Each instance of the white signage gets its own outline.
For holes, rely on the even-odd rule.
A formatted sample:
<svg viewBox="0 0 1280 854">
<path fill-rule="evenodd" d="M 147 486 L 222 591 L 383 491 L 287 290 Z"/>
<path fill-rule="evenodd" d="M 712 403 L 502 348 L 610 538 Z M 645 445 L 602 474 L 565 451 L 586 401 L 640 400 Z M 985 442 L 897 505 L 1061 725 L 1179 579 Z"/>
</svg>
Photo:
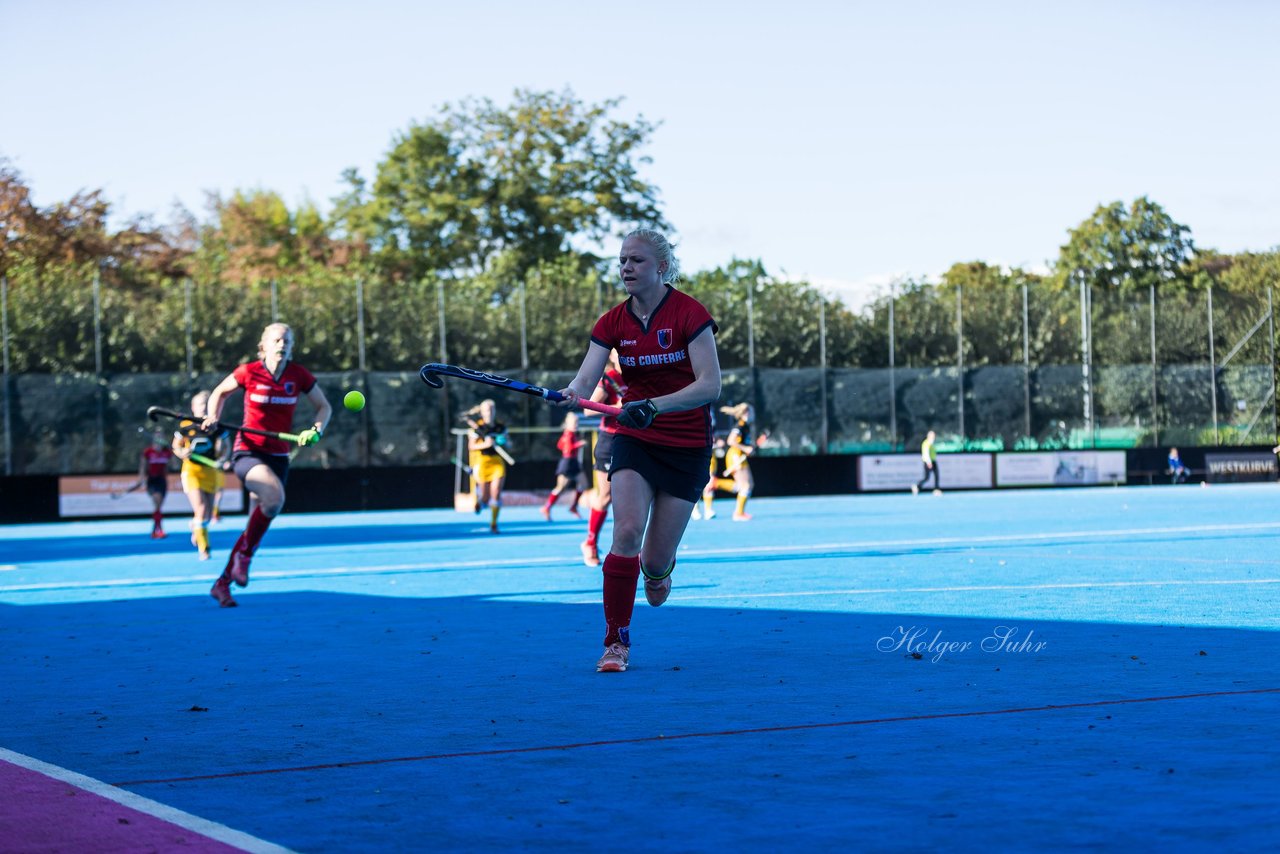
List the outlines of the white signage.
<svg viewBox="0 0 1280 854">
<path fill-rule="evenodd" d="M 59 515 L 63 517 L 112 516 L 151 516 L 154 502 L 144 489 L 125 492 L 137 483 L 136 474 L 59 477 Z M 161 512 L 166 515 L 190 515 L 192 511 L 189 501 L 182 490 L 180 475 L 170 473 L 168 477 L 168 490 L 161 506 Z M 226 514 L 244 511 L 243 493 L 240 482 L 234 474 L 226 473 L 219 509 Z"/>
<path fill-rule="evenodd" d="M 998 486 L 1043 486 L 1088 485 L 1103 483 L 1127 483 L 1126 456 L 1124 451 L 1049 451 L 1051 452 L 1002 453 L 996 454 L 996 482 Z"/>
<path fill-rule="evenodd" d="M 859 455 L 857 474 L 859 491 L 899 491 L 908 490 L 920 481 L 924 474 L 923 462 L 918 454 Z M 936 462 L 940 488 L 984 489 L 993 487 L 991 453 L 944 453 L 939 455 Z M 932 474 L 924 488 L 933 489 Z"/>
</svg>

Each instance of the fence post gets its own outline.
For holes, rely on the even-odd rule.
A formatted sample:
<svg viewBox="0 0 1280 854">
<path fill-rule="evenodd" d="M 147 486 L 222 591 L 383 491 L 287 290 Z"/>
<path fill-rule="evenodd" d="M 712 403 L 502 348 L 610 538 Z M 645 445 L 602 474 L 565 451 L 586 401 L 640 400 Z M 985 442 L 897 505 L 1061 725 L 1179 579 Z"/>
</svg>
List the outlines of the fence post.
<svg viewBox="0 0 1280 854">
<path fill-rule="evenodd" d="M 192 301 L 192 283 L 190 277 L 184 277 L 183 281 L 184 297 L 184 316 L 186 359 L 186 371 L 189 376 L 194 376 L 193 310 Z"/>
<path fill-rule="evenodd" d="M 754 291 L 759 285 L 759 280 L 757 276 L 747 283 L 748 292 L 747 297 L 747 326 L 748 348 L 748 366 L 751 370 L 754 384 L 755 355 L 754 350 Z"/>
<path fill-rule="evenodd" d="M 958 406 L 958 416 L 959 434 L 963 448 L 965 444 L 966 430 L 965 432 L 964 391 L 965 385 L 964 380 L 963 333 L 962 286 L 957 285 L 956 294 L 956 320 L 957 354 Z"/>
<path fill-rule="evenodd" d="M 1212 418 L 1214 437 L 1214 446 L 1220 445 L 1218 412 L 1217 403 L 1216 368 L 1215 343 L 1213 312 L 1212 285 L 1207 290 L 1207 304 L 1210 371 Z"/>
<path fill-rule="evenodd" d="M 9 334 L 7 314 L 8 302 L 8 290 L 7 277 L 0 277 L 0 342 L 2 342 L 4 391 L 3 398 L 4 414 L 3 418 L 5 437 L 5 476 L 12 475 L 11 402 L 11 394 L 9 348 Z"/>
<path fill-rule="evenodd" d="M 820 368 L 820 399 L 822 415 L 821 428 L 821 454 L 829 454 L 829 417 L 828 413 L 827 368 L 825 297 L 819 292 L 819 346 Z"/>
<path fill-rule="evenodd" d="M 527 382 L 529 369 L 528 342 L 527 303 L 527 283 L 522 280 L 519 287 L 520 305 L 520 345 L 522 378 Z"/>
<path fill-rule="evenodd" d="M 1271 400 L 1273 408 L 1273 434 L 1270 441 L 1275 443 L 1280 437 L 1280 414 L 1277 410 L 1276 403 L 1276 397 L 1275 368 L 1276 364 L 1275 345 L 1275 333 L 1273 295 L 1273 289 L 1268 287 L 1268 315 L 1270 366 L 1272 371 Z"/>
<path fill-rule="evenodd" d="M 441 363 L 448 363 L 448 359 L 446 335 L 446 308 L 444 287 L 442 278 L 436 277 L 439 343 L 439 355 Z M 446 384 L 442 409 L 442 416 L 443 420 L 442 427 L 445 436 L 450 435 L 451 418 L 448 387 Z"/>
<path fill-rule="evenodd" d="M 366 356 L 365 325 L 364 308 L 365 310 L 363 278 L 357 275 L 356 282 L 356 309 L 358 357 L 358 368 L 362 375 L 366 372 L 367 368 Z"/>
<path fill-rule="evenodd" d="M 1024 278 L 1022 285 L 1022 315 L 1023 337 L 1024 375 L 1024 434 L 1029 440 L 1032 435 L 1030 381 L 1029 350 L 1029 301 L 1028 286 Z"/>
<path fill-rule="evenodd" d="M 1150 343 L 1152 376 L 1151 389 L 1152 401 L 1151 420 L 1153 436 L 1153 446 L 1159 446 L 1159 419 L 1157 370 L 1158 372 L 1156 325 L 1156 291 L 1153 283 L 1149 286 L 1150 312 Z"/>
<path fill-rule="evenodd" d="M 1082 269 L 1079 274 L 1081 325 L 1082 386 L 1083 398 L 1083 411 L 1084 425 L 1089 437 L 1090 447 L 1095 447 L 1093 405 L 1093 385 L 1091 373 L 1091 295 L 1089 285 Z"/>
<path fill-rule="evenodd" d="M 95 361 L 95 381 L 98 389 L 97 398 L 97 448 L 98 452 L 97 467 L 100 472 L 105 466 L 105 421 L 104 404 L 105 390 L 104 386 L 101 329 L 101 261 L 95 270 L 93 281 L 93 310 Z"/>
<path fill-rule="evenodd" d="M 897 450 L 898 431 L 896 421 L 895 337 L 895 315 L 896 287 L 891 282 L 888 309 L 888 358 L 890 417 L 890 439 L 893 450 Z"/>
</svg>

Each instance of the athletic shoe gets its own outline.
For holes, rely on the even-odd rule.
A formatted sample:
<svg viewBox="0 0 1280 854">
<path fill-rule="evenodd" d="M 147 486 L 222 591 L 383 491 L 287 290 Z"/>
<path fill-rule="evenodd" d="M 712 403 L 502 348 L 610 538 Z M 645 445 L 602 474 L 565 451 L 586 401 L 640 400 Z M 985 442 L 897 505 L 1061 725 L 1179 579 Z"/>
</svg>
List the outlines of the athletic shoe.
<svg viewBox="0 0 1280 854">
<path fill-rule="evenodd" d="M 691 513 L 691 519 L 695 520 L 699 520 L 702 518 L 702 514 L 696 502 Z"/>
<path fill-rule="evenodd" d="M 623 672 L 627 670 L 629 662 L 629 647 L 619 641 L 609 645 L 597 663 L 597 672 Z"/>
<path fill-rule="evenodd" d="M 209 560 L 211 557 L 210 551 L 203 549 L 199 551 L 199 560 L 204 561 Z"/>
<path fill-rule="evenodd" d="M 716 517 L 716 511 L 713 509 L 708 509 L 704 515 L 705 519 L 710 520 Z"/>
<path fill-rule="evenodd" d="M 644 587 L 647 602 L 655 608 L 666 602 L 672 589 L 672 574 L 676 563 L 673 559 L 671 566 L 663 577 L 659 579 L 652 578 L 645 572 L 644 577 Z"/>
<path fill-rule="evenodd" d="M 216 507 L 212 512 L 212 522 L 217 523 L 221 522 L 221 517 L 220 512 Z"/>
<path fill-rule="evenodd" d="M 249 567 L 252 556 L 244 554 L 235 546 L 229 557 L 223 575 L 227 576 L 239 586 L 246 587 L 249 579 Z"/>
<path fill-rule="evenodd" d="M 500 533 L 498 527 L 496 523 L 492 523 L 490 527 L 490 532 L 495 535 Z"/>
<path fill-rule="evenodd" d="M 919 491 L 919 486 L 914 483 L 911 487 L 911 491 L 913 495 L 918 495 Z"/>
<path fill-rule="evenodd" d="M 941 489 L 934 489 L 933 491 L 933 495 L 937 496 L 941 496 L 943 494 Z"/>
<path fill-rule="evenodd" d="M 596 567 L 600 565 L 600 560 L 596 543 L 590 542 L 582 542 L 581 548 L 584 564 L 589 567 Z"/>
<path fill-rule="evenodd" d="M 544 505 L 541 509 L 541 514 L 546 521 L 551 522 L 551 511 L 549 507 Z"/>
<path fill-rule="evenodd" d="M 750 521 L 753 517 L 752 515 L 744 512 L 735 512 L 732 517 L 733 521 L 737 522 Z"/>
<path fill-rule="evenodd" d="M 575 505 L 569 508 L 569 511 L 576 519 L 581 520 L 582 518 L 581 514 L 577 506 Z"/>
<path fill-rule="evenodd" d="M 232 598 L 230 587 L 230 578 L 225 574 L 220 576 L 211 589 L 210 595 L 217 600 L 220 606 L 224 608 L 237 607 L 238 603 Z"/>
<path fill-rule="evenodd" d="M 655 580 L 646 578 L 644 584 L 646 599 L 651 606 L 657 607 L 663 604 L 669 598 L 672 583 L 670 575 L 660 580 Z"/>
<path fill-rule="evenodd" d="M 477 515 L 481 513 L 482 509 L 484 509 L 484 505 L 480 502 L 476 500 L 474 507 L 474 513 Z"/>
<path fill-rule="evenodd" d="M 167 534 L 161 529 L 157 527 L 152 530 L 151 535 L 151 539 L 162 539 L 167 537 Z"/>
</svg>

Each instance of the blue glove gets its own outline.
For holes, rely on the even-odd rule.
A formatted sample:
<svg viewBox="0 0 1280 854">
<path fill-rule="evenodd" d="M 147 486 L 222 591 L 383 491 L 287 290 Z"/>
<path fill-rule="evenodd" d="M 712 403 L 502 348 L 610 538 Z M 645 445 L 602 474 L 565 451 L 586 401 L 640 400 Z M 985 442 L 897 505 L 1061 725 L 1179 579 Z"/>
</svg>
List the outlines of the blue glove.
<svg viewBox="0 0 1280 854">
<path fill-rule="evenodd" d="M 624 404 L 621 412 L 616 418 L 618 424 L 633 429 L 644 429 L 650 426 L 658 413 L 657 408 L 649 398 L 641 401 L 634 401 Z"/>
</svg>

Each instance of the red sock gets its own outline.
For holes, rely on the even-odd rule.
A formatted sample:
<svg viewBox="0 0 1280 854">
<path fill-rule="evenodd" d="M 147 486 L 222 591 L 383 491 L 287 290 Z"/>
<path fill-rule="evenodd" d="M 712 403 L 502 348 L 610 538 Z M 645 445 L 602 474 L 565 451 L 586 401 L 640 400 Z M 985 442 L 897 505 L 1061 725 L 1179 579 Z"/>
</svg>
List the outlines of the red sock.
<svg viewBox="0 0 1280 854">
<path fill-rule="evenodd" d="M 553 492 L 549 496 L 544 505 L 543 510 L 550 510 L 553 506 L 559 496 Z"/>
<path fill-rule="evenodd" d="M 576 490 L 574 496 L 573 501 L 571 507 L 576 512 L 579 506 L 583 492 L 582 490 Z"/>
<path fill-rule="evenodd" d="M 607 646 L 622 639 L 619 631 L 628 627 L 633 613 L 640 570 L 639 556 L 622 557 L 610 552 L 603 563 L 603 599 L 607 628 L 607 632 L 604 643 Z"/>
<path fill-rule="evenodd" d="M 162 528 L 162 513 L 158 510 L 153 513 L 153 517 L 154 527 L 158 530 Z"/>
<path fill-rule="evenodd" d="M 271 517 L 267 517 L 259 507 L 255 507 L 249 517 L 246 528 L 237 543 L 237 548 L 246 555 L 252 555 L 271 523 Z"/>
<path fill-rule="evenodd" d="M 607 509 L 603 510 L 598 510 L 593 508 L 590 512 L 587 541 L 588 544 L 594 545 L 597 543 L 599 534 L 607 517 Z"/>
</svg>

